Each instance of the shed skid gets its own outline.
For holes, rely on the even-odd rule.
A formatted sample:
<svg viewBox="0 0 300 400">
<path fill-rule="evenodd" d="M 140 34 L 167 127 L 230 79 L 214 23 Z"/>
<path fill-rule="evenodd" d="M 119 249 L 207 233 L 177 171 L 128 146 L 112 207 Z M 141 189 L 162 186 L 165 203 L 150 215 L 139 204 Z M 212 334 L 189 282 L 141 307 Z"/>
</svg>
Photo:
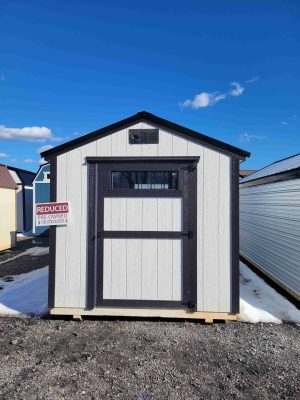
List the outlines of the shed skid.
<svg viewBox="0 0 300 400">
<path fill-rule="evenodd" d="M 54 308 L 50 310 L 51 315 L 72 315 L 76 319 L 80 319 L 84 316 L 101 316 L 124 317 L 134 317 L 157 318 L 175 318 L 184 319 L 205 320 L 206 323 L 213 323 L 214 320 L 238 320 L 238 314 L 234 314 L 223 312 L 202 312 L 198 311 L 190 312 L 183 309 L 177 309 L 135 308 L 113 308 L 95 308 L 91 310 L 76 308 Z"/>
</svg>

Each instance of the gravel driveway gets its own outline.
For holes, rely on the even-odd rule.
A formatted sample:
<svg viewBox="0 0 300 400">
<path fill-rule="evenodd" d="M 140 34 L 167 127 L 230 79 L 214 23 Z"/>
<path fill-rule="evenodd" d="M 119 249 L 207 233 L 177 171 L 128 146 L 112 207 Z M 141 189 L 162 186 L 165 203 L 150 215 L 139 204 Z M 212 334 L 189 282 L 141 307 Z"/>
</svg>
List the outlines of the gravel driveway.
<svg viewBox="0 0 300 400">
<path fill-rule="evenodd" d="M 57 320 L 19 319 L 0 319 L 0 399 L 7 399 L 132 399 L 140 400 L 165 399 L 300 399 L 300 356 L 299 327 L 295 325 L 248 324 L 229 322 L 223 324 L 203 325 L 199 323 L 144 320 L 85 320 L 81 322 Z"/>
</svg>

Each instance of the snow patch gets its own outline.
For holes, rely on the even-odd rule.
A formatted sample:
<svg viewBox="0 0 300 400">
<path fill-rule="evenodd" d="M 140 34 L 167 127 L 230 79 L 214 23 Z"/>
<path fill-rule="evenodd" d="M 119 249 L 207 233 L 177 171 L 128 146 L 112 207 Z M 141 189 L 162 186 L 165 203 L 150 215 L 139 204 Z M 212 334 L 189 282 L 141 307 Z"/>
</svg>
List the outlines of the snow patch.
<svg viewBox="0 0 300 400">
<path fill-rule="evenodd" d="M 48 266 L 43 268 L 19 275 L 13 276 L 13 281 L 5 281 L 0 278 L 0 286 L 3 290 L 0 290 L 0 316 L 17 316 L 21 317 L 30 316 L 44 316 L 48 311 Z"/>
<path fill-rule="evenodd" d="M 285 322 L 291 322 L 300 323 L 300 311 L 290 302 L 276 291 L 245 265 L 240 261 L 240 321 L 252 323 L 264 322 L 269 323 L 275 323 L 279 324 Z"/>
</svg>

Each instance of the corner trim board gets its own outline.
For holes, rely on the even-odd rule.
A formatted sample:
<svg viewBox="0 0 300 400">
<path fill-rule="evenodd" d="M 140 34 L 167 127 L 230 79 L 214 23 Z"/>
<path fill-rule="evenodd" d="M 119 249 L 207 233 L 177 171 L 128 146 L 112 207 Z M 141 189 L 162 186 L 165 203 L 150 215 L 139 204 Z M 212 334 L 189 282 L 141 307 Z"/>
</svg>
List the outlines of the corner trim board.
<svg viewBox="0 0 300 400">
<path fill-rule="evenodd" d="M 239 300 L 240 296 L 239 285 L 239 161 L 237 157 L 232 157 L 231 162 L 231 188 L 230 192 L 231 194 L 231 302 L 230 309 L 231 313 L 239 313 Z"/>
<path fill-rule="evenodd" d="M 53 308 L 55 305 L 55 275 L 56 243 L 56 226 L 50 226 L 49 229 L 49 269 L 48 292 L 48 304 L 49 308 Z M 57 157 L 52 157 L 50 163 L 50 171 L 51 175 L 50 190 L 50 201 L 55 202 L 57 198 Z"/>
</svg>

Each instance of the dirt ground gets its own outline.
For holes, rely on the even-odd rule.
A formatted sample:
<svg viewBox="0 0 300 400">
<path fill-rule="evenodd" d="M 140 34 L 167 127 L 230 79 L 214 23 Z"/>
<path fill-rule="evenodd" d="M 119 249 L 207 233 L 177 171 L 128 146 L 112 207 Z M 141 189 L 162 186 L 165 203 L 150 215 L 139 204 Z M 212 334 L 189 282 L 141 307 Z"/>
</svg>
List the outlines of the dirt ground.
<svg viewBox="0 0 300 400">
<path fill-rule="evenodd" d="M 170 399 L 300 399 L 300 352 L 299 327 L 295 325 L 247 324 L 231 322 L 209 325 L 181 321 L 139 320 L 85 320 L 81 322 L 66 320 L 12 319 L 0 319 L 0 399 L 133 399 L 137 400 Z"/>
</svg>

